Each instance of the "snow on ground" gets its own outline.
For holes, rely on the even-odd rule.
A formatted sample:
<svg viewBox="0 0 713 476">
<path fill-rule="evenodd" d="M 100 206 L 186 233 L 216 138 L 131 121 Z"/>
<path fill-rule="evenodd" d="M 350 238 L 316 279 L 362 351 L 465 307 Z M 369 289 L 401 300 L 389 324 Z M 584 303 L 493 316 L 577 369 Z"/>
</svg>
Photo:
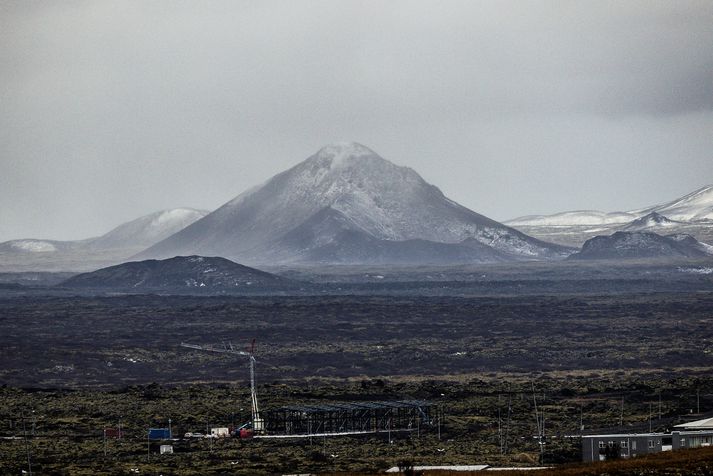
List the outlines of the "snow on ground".
<svg viewBox="0 0 713 476">
<path fill-rule="evenodd" d="M 680 267 L 676 269 L 680 272 L 695 274 L 700 274 L 704 275 L 713 274 L 713 268 L 709 267 L 686 268 Z"/>
<path fill-rule="evenodd" d="M 34 240 L 18 240 L 11 243 L 12 248 L 17 249 L 22 251 L 33 252 L 52 252 L 56 251 L 56 247 L 51 243 L 46 241 Z"/>
<path fill-rule="evenodd" d="M 585 210 L 569 211 L 548 215 L 528 215 L 503 222 L 511 226 L 567 226 L 625 224 L 655 211 L 671 220 L 688 222 L 706 220 L 713 220 L 713 185 L 709 185 L 669 202 L 645 208 L 623 212 L 605 212 L 594 210 Z"/>
</svg>

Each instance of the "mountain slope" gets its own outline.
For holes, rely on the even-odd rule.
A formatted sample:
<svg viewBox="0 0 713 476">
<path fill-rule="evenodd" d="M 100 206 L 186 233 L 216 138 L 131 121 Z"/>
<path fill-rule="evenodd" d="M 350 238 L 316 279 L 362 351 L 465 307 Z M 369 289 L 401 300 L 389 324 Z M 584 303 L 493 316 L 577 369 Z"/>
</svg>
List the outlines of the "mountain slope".
<svg viewBox="0 0 713 476">
<path fill-rule="evenodd" d="M 624 227 L 622 231 L 639 231 L 675 227 L 680 224 L 682 224 L 682 222 L 671 220 L 664 216 L 654 211 L 633 221 Z"/>
<path fill-rule="evenodd" d="M 293 282 L 287 279 L 233 262 L 219 257 L 180 256 L 165 260 L 151 260 L 125 263 L 74 276 L 59 285 L 63 287 L 91 289 L 134 290 L 160 290 L 167 291 L 182 290 L 192 291 L 229 290 L 289 287 Z"/>
<path fill-rule="evenodd" d="M 704 220 L 713 220 L 713 185 L 709 185 L 668 203 L 629 212 L 638 216 L 645 215 L 652 212 L 656 212 L 667 217 L 672 220 L 690 222 Z"/>
<path fill-rule="evenodd" d="M 605 212 L 594 210 L 578 210 L 572 211 L 562 212 L 550 215 L 531 215 L 520 217 L 504 222 L 505 224 L 516 227 L 523 226 L 587 226 L 598 225 L 625 224 L 637 218 L 637 216 L 626 212 Z"/>
<path fill-rule="evenodd" d="M 456 244 L 472 239 L 488 247 L 487 254 L 512 259 L 534 259 L 564 257 L 569 253 L 566 248 L 542 242 L 476 213 L 446 198 L 438 188 L 427 183 L 411 168 L 396 166 L 360 144 L 344 143 L 327 146 L 292 168 L 275 176 L 259 187 L 245 192 L 202 219 L 138 255 L 139 258 L 173 256 L 179 254 L 215 254 L 248 263 L 305 262 L 363 262 L 375 242 L 392 249 L 399 243 L 411 242 L 408 246 L 433 246 L 427 243 Z M 344 252 L 345 237 L 352 239 L 351 246 L 361 250 Z M 410 260 L 405 250 L 389 252 L 403 255 L 398 261 Z M 486 256 L 482 254 L 471 253 L 476 261 Z M 412 262 L 420 262 L 420 257 L 414 256 Z M 414 244 L 413 240 L 419 240 L 421 245 Z"/>
<path fill-rule="evenodd" d="M 156 212 L 125 223 L 113 229 L 100 237 L 90 240 L 91 246 L 96 249 L 148 247 L 168 237 L 207 215 L 209 211 L 198 210 L 187 208 L 176 208 Z"/>
<path fill-rule="evenodd" d="M 654 233 L 644 232 L 617 232 L 610 236 L 598 236 L 586 241 L 580 252 L 571 255 L 569 259 L 579 259 L 583 260 L 596 259 L 619 259 L 679 257 L 697 258 L 710 256 L 709 247 L 713 251 L 712 247 L 699 242 L 689 235 L 680 235 L 662 236 Z"/>
</svg>

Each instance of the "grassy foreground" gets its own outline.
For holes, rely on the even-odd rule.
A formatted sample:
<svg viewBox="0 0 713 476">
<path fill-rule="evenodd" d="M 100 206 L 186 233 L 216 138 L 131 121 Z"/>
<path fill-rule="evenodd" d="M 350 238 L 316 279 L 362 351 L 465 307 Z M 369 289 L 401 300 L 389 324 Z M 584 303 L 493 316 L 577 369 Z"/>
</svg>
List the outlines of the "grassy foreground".
<svg viewBox="0 0 713 476">
<path fill-rule="evenodd" d="M 445 414 L 439 438 L 435 428 L 425 428 L 418 434 L 398 434 L 389 442 L 386 435 L 293 440 L 244 440 L 230 438 L 213 441 L 204 439 L 173 441 L 174 455 L 158 455 L 159 443 L 146 441 L 147 428 L 166 426 L 170 417 L 175 437 L 188 432 L 204 432 L 207 426 L 229 426 L 249 420 L 248 389 L 243 385 L 132 386 L 113 390 L 86 389 L 72 390 L 0 388 L 0 474 L 18 474 L 29 467 L 28 454 L 35 474 L 137 474 L 176 474 L 187 475 L 226 474 L 265 475 L 276 474 L 350 472 L 376 474 L 404 462 L 421 465 L 487 464 L 495 467 L 530 466 L 541 464 L 535 435 L 534 397 L 547 422 L 547 442 L 543 463 L 557 470 L 547 474 L 708 474 L 691 472 L 640 472 L 637 465 L 650 463 L 646 459 L 587 466 L 565 466 L 580 460 L 579 427 L 628 431 L 648 431 L 650 408 L 656 408 L 651 424 L 654 431 L 665 430 L 694 408 L 699 393 L 702 409 L 713 406 L 713 379 L 661 374 L 621 376 L 615 373 L 580 375 L 505 375 L 455 380 L 401 379 L 385 380 L 297 381 L 261 385 L 258 392 L 265 408 L 300 402 L 329 402 L 415 398 L 429 400 L 442 406 Z M 711 452 L 682 452 L 650 460 L 664 468 L 705 468 Z M 102 440 L 104 427 L 117 427 L 120 423 L 126 434 L 122 440 Z"/>
</svg>

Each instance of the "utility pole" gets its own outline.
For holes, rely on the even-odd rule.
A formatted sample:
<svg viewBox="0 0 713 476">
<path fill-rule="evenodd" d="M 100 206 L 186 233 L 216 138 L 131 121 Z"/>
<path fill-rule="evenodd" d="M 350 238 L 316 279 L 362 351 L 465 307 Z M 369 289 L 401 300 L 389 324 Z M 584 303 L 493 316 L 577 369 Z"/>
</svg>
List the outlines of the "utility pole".
<svg viewBox="0 0 713 476">
<path fill-rule="evenodd" d="M 508 452 L 509 430 L 511 417 L 512 407 L 512 395 L 513 394 L 509 393 L 508 400 L 508 410 L 505 430 L 504 441 L 504 450 L 506 454 Z"/>
<path fill-rule="evenodd" d="M 533 400 L 536 419 L 538 436 L 538 443 L 540 451 L 540 464 L 542 464 L 544 455 L 543 437 L 543 433 L 544 421 L 542 421 L 538 412 L 536 398 L 536 394 L 534 384 L 532 381 Z"/>
<path fill-rule="evenodd" d="M 33 476 L 32 475 L 31 454 L 27 435 L 25 417 L 24 411 L 22 414 L 23 429 L 23 433 L 25 442 L 26 453 L 28 466 L 28 472 L 29 476 Z"/>
<path fill-rule="evenodd" d="M 649 403 L 649 433 L 653 432 L 652 431 L 652 405 L 650 401 Z"/>
<path fill-rule="evenodd" d="M 500 450 L 501 456 L 503 453 L 503 442 L 502 433 L 501 414 L 500 403 L 501 395 L 498 395 L 498 434 Z"/>
<path fill-rule="evenodd" d="M 438 439 L 440 442 L 441 438 L 441 423 L 442 411 L 439 407 L 438 412 Z"/>
<path fill-rule="evenodd" d="M 619 426 L 621 427 L 623 426 L 623 422 L 624 404 L 624 397 L 623 395 L 621 399 L 620 416 L 620 421 Z"/>
</svg>

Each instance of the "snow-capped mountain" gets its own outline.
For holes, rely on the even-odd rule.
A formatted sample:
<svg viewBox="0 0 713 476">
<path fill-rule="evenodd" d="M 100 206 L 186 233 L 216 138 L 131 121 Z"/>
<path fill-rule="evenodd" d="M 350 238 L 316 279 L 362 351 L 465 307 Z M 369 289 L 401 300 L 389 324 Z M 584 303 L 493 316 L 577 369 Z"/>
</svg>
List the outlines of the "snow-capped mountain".
<svg viewBox="0 0 713 476">
<path fill-rule="evenodd" d="M 649 231 L 658 232 L 690 234 L 700 241 L 713 242 L 713 186 L 707 186 L 670 202 L 627 212 L 604 212 L 591 210 L 563 212 L 551 215 L 537 215 L 525 216 L 504 222 L 529 235 L 543 240 L 570 246 L 579 246 L 588 239 L 600 235 L 611 234 L 617 231 Z"/>
<path fill-rule="evenodd" d="M 294 262 L 423 262 L 423 256 L 430 256 L 430 262 L 442 261 L 438 253 L 431 253 L 436 247 L 443 255 L 463 257 L 465 262 L 513 259 L 537 259 L 565 257 L 571 250 L 537 240 L 474 212 L 446 198 L 438 188 L 427 183 L 412 169 L 395 165 L 365 146 L 355 143 L 340 143 L 327 146 L 294 167 L 275 176 L 262 185 L 245 192 L 210 214 L 138 255 L 142 258 L 160 258 L 187 254 L 218 255 L 249 264 L 268 264 Z"/>
<path fill-rule="evenodd" d="M 0 244 L 0 270 L 17 271 L 46 271 L 69 270 L 76 271 L 92 269 L 121 261 L 186 227 L 210 212 L 185 208 L 177 208 L 153 213 L 125 223 L 98 237 L 72 241 L 29 239 L 11 240 Z"/>
<path fill-rule="evenodd" d="M 709 185 L 670 202 L 640 209 L 624 212 L 605 212 L 593 210 L 573 211 L 563 212 L 550 215 L 534 215 L 524 216 L 503 222 L 511 226 L 568 226 L 624 224 L 654 212 L 664 216 L 671 220 L 686 222 L 692 222 L 704 220 L 713 220 L 713 185 Z"/>
<path fill-rule="evenodd" d="M 648 232 L 617 232 L 610 236 L 598 236 L 588 240 L 584 244 L 581 251 L 570 256 L 570 259 L 625 259 L 648 258 L 698 258 L 711 256 L 713 247 L 699 242 L 691 236 L 683 234 L 664 236 Z"/>
<path fill-rule="evenodd" d="M 709 185 L 668 203 L 629 212 L 638 216 L 645 215 L 652 212 L 656 212 L 672 220 L 690 222 L 706 220 L 713 220 L 713 185 Z"/>
<path fill-rule="evenodd" d="M 0 243 L 0 252 L 31 253 L 51 253 L 63 248 L 65 242 L 50 240 L 28 239 L 20 239 L 18 240 L 11 240 L 6 242 Z"/>
<path fill-rule="evenodd" d="M 100 237 L 89 240 L 93 249 L 125 248 L 148 247 L 179 231 L 208 214 L 208 211 L 185 208 L 176 208 L 156 212 L 136 219 L 118 226 Z"/>
</svg>

